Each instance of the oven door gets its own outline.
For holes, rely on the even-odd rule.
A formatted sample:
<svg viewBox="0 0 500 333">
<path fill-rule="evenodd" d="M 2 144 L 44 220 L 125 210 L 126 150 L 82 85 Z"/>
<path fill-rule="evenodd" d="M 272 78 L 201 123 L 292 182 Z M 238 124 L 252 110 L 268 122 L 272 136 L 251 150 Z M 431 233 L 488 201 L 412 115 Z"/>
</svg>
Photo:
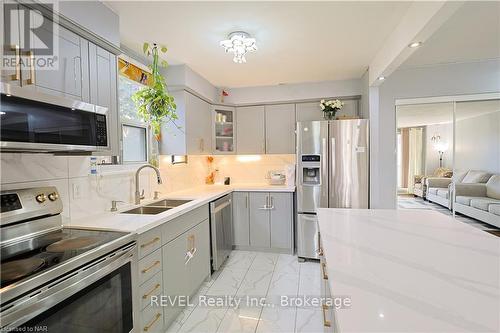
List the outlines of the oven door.
<svg viewBox="0 0 500 333">
<path fill-rule="evenodd" d="M 83 151 L 88 152 L 109 150 L 108 136 L 109 126 L 107 116 L 108 112 L 107 108 L 58 96 L 54 96 L 30 90 L 16 88 L 2 83 L 1 88 L 1 95 L 0 148 L 5 151 L 25 151 L 46 152 Z"/>
<path fill-rule="evenodd" d="M 2 331 L 6 330 L 62 332 L 70 332 L 75 333 L 82 332 L 132 332 L 134 325 L 133 314 L 132 273 L 135 265 L 136 247 L 134 243 L 112 253 L 111 253 L 57 279 L 48 285 L 33 291 L 27 295 L 10 303 L 12 307 L 8 304 L 2 309 L 1 318 Z"/>
</svg>

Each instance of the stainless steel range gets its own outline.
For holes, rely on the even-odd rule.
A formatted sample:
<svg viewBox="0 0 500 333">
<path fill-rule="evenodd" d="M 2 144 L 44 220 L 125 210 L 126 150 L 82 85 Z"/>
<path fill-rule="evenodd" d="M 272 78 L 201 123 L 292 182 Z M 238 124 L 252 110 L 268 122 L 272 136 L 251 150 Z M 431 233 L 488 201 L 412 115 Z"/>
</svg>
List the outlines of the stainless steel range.
<svg viewBox="0 0 500 333">
<path fill-rule="evenodd" d="M 133 304 L 132 287 L 136 262 L 135 258 L 137 250 L 133 235 L 121 232 L 89 230 L 63 227 L 61 213 L 63 208 L 57 189 L 53 187 L 42 187 L 1 192 L 1 240 L 0 244 L 1 254 L 0 323 L 1 331 L 9 331 L 15 328 L 27 331 L 45 330 L 51 332 L 129 332 L 133 330 Z"/>
</svg>

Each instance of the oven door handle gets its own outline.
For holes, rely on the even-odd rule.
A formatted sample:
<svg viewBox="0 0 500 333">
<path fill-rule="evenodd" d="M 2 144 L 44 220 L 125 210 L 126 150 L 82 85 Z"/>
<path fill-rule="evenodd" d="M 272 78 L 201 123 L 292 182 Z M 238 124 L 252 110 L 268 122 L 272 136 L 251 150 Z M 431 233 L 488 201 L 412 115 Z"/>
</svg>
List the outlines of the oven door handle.
<svg viewBox="0 0 500 333">
<path fill-rule="evenodd" d="M 15 305 L 1 312 L 1 319 L 0 326 L 3 330 L 7 328 L 14 328 L 19 326 L 47 310 L 62 301 L 114 271 L 129 262 L 132 262 L 135 255 L 136 243 L 127 246 L 89 263 L 68 274 L 61 276 L 49 284 L 37 289 L 31 291 L 24 296 L 14 301 Z"/>
</svg>

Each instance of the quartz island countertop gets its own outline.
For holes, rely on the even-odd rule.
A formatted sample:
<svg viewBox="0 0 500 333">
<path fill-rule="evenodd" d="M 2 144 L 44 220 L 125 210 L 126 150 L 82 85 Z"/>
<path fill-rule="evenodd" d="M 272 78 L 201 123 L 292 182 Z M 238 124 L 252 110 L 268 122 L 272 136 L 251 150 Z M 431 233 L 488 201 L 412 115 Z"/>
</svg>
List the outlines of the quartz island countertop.
<svg viewBox="0 0 500 333">
<path fill-rule="evenodd" d="M 461 222 L 436 211 L 405 210 L 318 209 L 318 218 L 323 250 L 327 265 L 328 281 L 331 292 L 334 296 L 346 296 L 351 298 L 352 304 L 350 308 L 336 310 L 335 314 L 339 332 L 500 332 L 500 238 Z"/>
<path fill-rule="evenodd" d="M 207 185 L 169 193 L 157 199 L 153 199 L 143 200 L 140 205 L 134 205 L 130 204 L 120 205 L 118 212 L 107 212 L 93 216 L 77 219 L 66 219 L 64 222 L 65 226 L 81 228 L 85 228 L 109 230 L 130 232 L 140 234 L 169 221 L 189 211 L 208 203 L 234 191 L 256 192 L 295 192 L 295 186 L 242 183 L 243 184 L 225 185 Z M 192 200 L 189 202 L 161 213 L 153 215 L 129 214 L 123 214 L 122 212 L 139 206 L 143 206 L 163 199 L 175 199 Z"/>
</svg>

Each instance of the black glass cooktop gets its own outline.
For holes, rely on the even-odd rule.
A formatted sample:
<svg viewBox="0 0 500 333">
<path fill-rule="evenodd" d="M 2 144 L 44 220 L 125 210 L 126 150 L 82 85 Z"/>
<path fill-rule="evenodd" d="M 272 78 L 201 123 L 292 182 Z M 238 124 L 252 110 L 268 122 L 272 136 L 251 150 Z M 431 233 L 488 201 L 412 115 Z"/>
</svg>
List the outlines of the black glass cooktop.
<svg viewBox="0 0 500 333">
<path fill-rule="evenodd" d="M 128 234 L 122 232 L 102 231 L 67 228 L 62 228 L 60 230 L 1 247 L 1 262 L 0 266 L 1 288 L 10 284 L 41 272 L 95 248 Z"/>
</svg>

